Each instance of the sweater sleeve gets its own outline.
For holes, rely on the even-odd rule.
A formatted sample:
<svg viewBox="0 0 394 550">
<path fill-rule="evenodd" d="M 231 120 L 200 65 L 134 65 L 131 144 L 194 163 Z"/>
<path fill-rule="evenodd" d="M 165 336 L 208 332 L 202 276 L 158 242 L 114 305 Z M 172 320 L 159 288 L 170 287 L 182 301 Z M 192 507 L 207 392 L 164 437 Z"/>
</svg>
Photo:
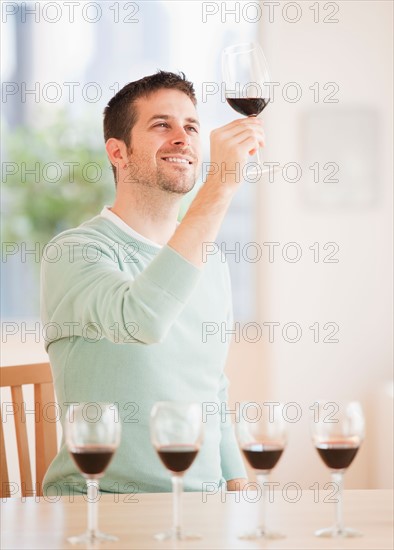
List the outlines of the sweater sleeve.
<svg viewBox="0 0 394 550">
<path fill-rule="evenodd" d="M 87 261 L 84 239 L 79 238 L 73 249 L 71 258 L 66 236 L 53 241 L 61 252 L 56 262 L 43 261 L 41 273 L 41 316 L 45 329 L 46 348 L 54 341 L 62 337 L 70 337 L 70 329 L 73 336 L 82 336 L 93 341 L 104 337 L 115 343 L 129 343 L 138 342 L 146 344 L 159 343 L 163 340 L 193 291 L 201 275 L 200 270 L 167 245 L 163 247 L 146 268 L 134 275 L 120 269 L 109 248 L 88 240 L 90 257 L 95 246 L 100 253 L 97 261 Z"/>
<path fill-rule="evenodd" d="M 231 420 L 231 414 L 221 414 L 221 439 L 220 448 L 222 475 L 226 481 L 238 478 L 246 478 L 247 476 L 243 461 L 235 435 L 233 426 Z M 221 382 L 221 388 L 219 396 L 219 401 L 221 404 L 221 411 L 224 412 L 229 410 L 228 401 L 228 380 L 223 372 Z"/>
<path fill-rule="evenodd" d="M 234 428 L 231 419 L 231 414 L 221 415 L 221 442 L 220 447 L 222 474 L 226 481 L 238 478 L 246 478 L 247 474 L 235 435 Z M 226 326 L 227 330 L 233 329 L 234 322 L 233 315 L 233 310 L 231 292 L 231 284 L 229 271 L 227 263 L 225 265 L 225 275 L 226 279 L 225 283 L 228 289 L 228 302 L 229 304 L 226 321 Z M 221 411 L 229 410 L 228 399 L 228 389 L 229 381 L 227 377 L 223 372 L 221 376 L 219 394 L 219 401 L 221 405 Z"/>
</svg>

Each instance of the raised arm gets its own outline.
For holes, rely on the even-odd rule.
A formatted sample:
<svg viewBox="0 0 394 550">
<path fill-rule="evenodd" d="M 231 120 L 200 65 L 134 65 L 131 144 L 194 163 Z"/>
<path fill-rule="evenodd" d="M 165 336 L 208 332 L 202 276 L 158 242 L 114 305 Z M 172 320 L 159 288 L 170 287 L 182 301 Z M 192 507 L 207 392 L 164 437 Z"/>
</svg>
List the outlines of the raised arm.
<svg viewBox="0 0 394 550">
<path fill-rule="evenodd" d="M 181 223 L 167 244 L 197 267 L 201 267 L 203 263 L 203 243 L 213 242 L 218 234 L 221 224 L 233 197 L 242 182 L 242 170 L 250 156 L 260 146 L 264 146 L 264 133 L 261 120 L 256 118 L 245 118 L 236 120 L 223 127 L 214 130 L 211 134 L 211 163 L 212 171 L 194 199 Z"/>
</svg>

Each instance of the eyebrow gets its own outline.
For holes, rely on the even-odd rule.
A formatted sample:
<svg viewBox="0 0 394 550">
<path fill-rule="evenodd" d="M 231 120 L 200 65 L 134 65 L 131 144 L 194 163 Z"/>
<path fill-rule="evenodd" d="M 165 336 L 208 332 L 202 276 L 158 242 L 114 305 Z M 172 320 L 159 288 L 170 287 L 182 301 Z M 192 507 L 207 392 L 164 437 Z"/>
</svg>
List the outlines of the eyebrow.
<svg viewBox="0 0 394 550">
<path fill-rule="evenodd" d="M 156 114 L 158 115 L 154 115 L 148 120 L 148 124 L 157 119 L 166 120 L 176 118 L 168 115 L 162 114 Z M 200 124 L 198 120 L 192 117 L 188 117 L 184 120 L 186 120 L 186 122 L 193 123 L 199 126 L 200 126 Z"/>
</svg>

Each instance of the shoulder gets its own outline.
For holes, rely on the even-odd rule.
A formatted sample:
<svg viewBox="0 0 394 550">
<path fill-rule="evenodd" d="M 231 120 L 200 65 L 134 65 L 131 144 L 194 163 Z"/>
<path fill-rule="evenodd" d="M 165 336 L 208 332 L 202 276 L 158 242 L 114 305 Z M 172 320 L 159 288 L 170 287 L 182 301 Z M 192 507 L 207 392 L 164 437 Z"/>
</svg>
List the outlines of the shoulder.
<svg viewBox="0 0 394 550">
<path fill-rule="evenodd" d="M 76 227 L 63 231 L 51 239 L 44 247 L 42 257 L 42 268 L 43 272 L 49 271 L 55 274 L 60 272 L 63 274 L 77 271 L 81 265 L 85 268 L 101 261 L 105 261 L 117 265 L 116 246 L 119 242 L 122 242 L 122 235 L 118 235 L 113 229 L 112 224 L 100 216 L 97 216 Z"/>
<path fill-rule="evenodd" d="M 113 239 L 115 235 L 112 225 L 113 225 L 104 218 L 100 216 L 95 216 L 95 217 L 82 223 L 81 225 L 64 231 L 55 236 L 48 242 L 47 246 L 52 245 L 56 243 L 60 245 L 72 240 L 83 243 L 89 240 L 93 240 L 104 241 Z"/>
<path fill-rule="evenodd" d="M 63 251 L 82 251 L 85 256 L 85 250 L 91 250 L 93 254 L 95 248 L 102 256 L 118 257 L 115 251 L 126 248 L 133 244 L 137 250 L 140 248 L 138 243 L 134 243 L 132 239 L 119 229 L 110 221 L 101 216 L 97 216 L 76 227 L 63 231 L 51 239 L 44 248 L 43 253 L 43 260 L 47 259 L 51 256 L 55 256 Z M 63 257 L 69 257 L 66 253 Z"/>
</svg>

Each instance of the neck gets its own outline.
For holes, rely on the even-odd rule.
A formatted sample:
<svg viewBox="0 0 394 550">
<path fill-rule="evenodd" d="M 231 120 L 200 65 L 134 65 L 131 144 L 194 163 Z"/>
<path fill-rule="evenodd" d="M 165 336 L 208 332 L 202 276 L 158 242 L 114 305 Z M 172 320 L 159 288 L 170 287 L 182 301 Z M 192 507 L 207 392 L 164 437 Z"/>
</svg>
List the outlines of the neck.
<svg viewBox="0 0 394 550">
<path fill-rule="evenodd" d="M 157 189 L 136 184 L 132 189 L 126 189 L 119 188 L 117 192 L 114 204 L 110 209 L 133 229 L 145 237 L 160 245 L 165 245 L 175 232 L 181 197 L 179 194 L 173 194 Z"/>
</svg>

